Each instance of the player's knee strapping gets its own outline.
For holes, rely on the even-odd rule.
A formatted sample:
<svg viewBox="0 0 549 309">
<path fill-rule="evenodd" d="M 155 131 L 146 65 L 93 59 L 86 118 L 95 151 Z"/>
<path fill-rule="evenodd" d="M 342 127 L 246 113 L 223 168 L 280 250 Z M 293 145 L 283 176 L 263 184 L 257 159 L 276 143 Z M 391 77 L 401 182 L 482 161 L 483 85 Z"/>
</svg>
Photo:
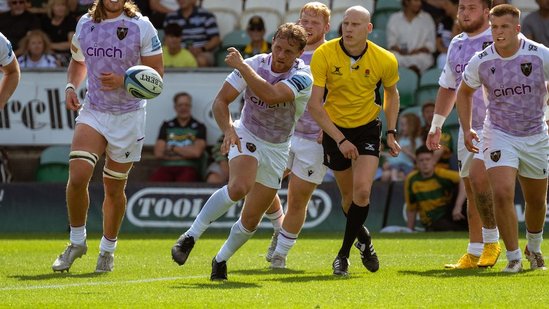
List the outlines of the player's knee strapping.
<svg viewBox="0 0 549 309">
<path fill-rule="evenodd" d="M 109 169 L 105 166 L 103 170 L 103 177 L 104 177 L 116 180 L 127 180 L 129 173 L 129 171 L 125 173 L 119 172 L 114 171 Z"/>
<path fill-rule="evenodd" d="M 69 161 L 76 160 L 82 160 L 88 163 L 94 168 L 99 158 L 98 155 L 87 151 L 75 150 L 76 151 L 71 151 L 69 154 Z"/>
</svg>

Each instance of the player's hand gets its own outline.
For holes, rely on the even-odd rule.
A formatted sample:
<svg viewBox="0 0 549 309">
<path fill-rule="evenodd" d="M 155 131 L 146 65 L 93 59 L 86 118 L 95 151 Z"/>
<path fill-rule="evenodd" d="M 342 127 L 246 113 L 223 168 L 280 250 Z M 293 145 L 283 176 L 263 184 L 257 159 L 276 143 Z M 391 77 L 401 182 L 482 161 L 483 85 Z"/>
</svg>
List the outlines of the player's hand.
<svg viewBox="0 0 549 309">
<path fill-rule="evenodd" d="M 389 148 L 389 154 L 394 157 L 397 157 L 399 154 L 401 150 L 401 148 L 400 146 L 392 134 L 388 134 L 387 139 L 387 145 Z"/>
<path fill-rule="evenodd" d="M 318 144 L 322 144 L 323 138 L 323 131 L 321 130 L 317 137 L 316 141 Z"/>
<path fill-rule="evenodd" d="M 433 151 L 441 148 L 440 142 L 441 134 L 441 128 L 437 127 L 433 133 L 429 133 L 426 140 L 425 144 L 429 150 Z"/>
<path fill-rule="evenodd" d="M 338 144 L 339 149 L 345 158 L 348 159 L 356 160 L 358 158 L 359 154 L 357 149 L 355 145 L 348 140 L 345 140 L 344 142 L 339 145 Z"/>
<path fill-rule="evenodd" d="M 67 89 L 65 92 L 65 96 L 66 108 L 73 111 L 76 111 L 80 109 L 81 105 L 79 102 L 77 94 L 74 89 Z"/>
<path fill-rule="evenodd" d="M 243 58 L 240 53 L 237 49 L 233 47 L 230 47 L 227 49 L 228 53 L 225 59 L 226 64 L 231 67 L 237 69 L 244 62 Z"/>
<path fill-rule="evenodd" d="M 479 152 L 479 148 L 474 145 L 473 141 L 479 142 L 480 140 L 475 130 L 471 129 L 468 131 L 464 131 L 464 143 L 468 151 L 473 153 L 477 153 Z"/>
<path fill-rule="evenodd" d="M 223 142 L 221 146 L 221 153 L 224 155 L 228 153 L 231 147 L 232 147 L 236 146 L 239 152 L 242 152 L 241 147 L 240 138 L 237 134 L 233 126 L 232 126 L 225 132 L 224 133 L 224 138 Z"/>
<path fill-rule="evenodd" d="M 99 78 L 101 85 L 101 90 L 106 91 L 111 91 L 121 87 L 123 87 L 124 81 L 124 77 L 120 75 L 117 75 L 111 72 L 107 73 L 101 73 L 100 77 Z"/>
</svg>

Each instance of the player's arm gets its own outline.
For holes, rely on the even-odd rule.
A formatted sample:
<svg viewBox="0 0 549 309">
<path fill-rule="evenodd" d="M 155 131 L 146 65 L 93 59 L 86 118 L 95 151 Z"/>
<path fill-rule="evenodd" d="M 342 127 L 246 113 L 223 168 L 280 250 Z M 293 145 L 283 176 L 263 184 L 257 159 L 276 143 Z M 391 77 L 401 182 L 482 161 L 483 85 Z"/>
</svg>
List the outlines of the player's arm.
<svg viewBox="0 0 549 309">
<path fill-rule="evenodd" d="M 0 66 L 0 70 L 3 74 L 2 78 L 0 81 L 0 110 L 3 109 L 7 102 L 11 96 L 15 91 L 19 82 L 21 73 L 17 59 L 15 56 L 8 65 L 4 66 Z"/>
<path fill-rule="evenodd" d="M 479 141 L 478 137 L 472 128 L 472 103 L 473 95 L 476 89 L 472 88 L 462 81 L 458 89 L 457 96 L 456 104 L 458 114 L 464 135 L 464 140 L 466 148 L 471 152 L 478 153 L 479 149 L 473 145 L 473 139 Z"/>
<path fill-rule="evenodd" d="M 237 49 L 231 47 L 227 49 L 229 53 L 225 60 L 228 65 L 238 70 L 250 88 L 261 100 L 270 105 L 287 102 L 291 102 L 295 99 L 294 92 L 285 84 L 281 82 L 274 84 L 275 85 L 269 83 L 256 73 L 254 69 L 244 61 L 240 53 Z"/>
<path fill-rule="evenodd" d="M 455 90 L 443 87 L 439 87 L 436 99 L 435 106 L 434 115 L 426 142 L 426 146 L 431 150 L 436 150 L 440 149 L 440 145 L 441 129 L 446 119 L 452 110 L 455 102 L 456 96 Z"/>
<path fill-rule="evenodd" d="M 233 121 L 230 115 L 229 104 L 237 98 L 240 93 L 229 82 L 225 81 L 215 98 L 213 103 L 212 110 L 215 119 L 220 129 L 224 135 L 224 139 L 221 148 L 221 153 L 224 154 L 228 153 L 231 145 L 236 145 L 241 153 L 240 140 L 233 126 Z"/>
<path fill-rule="evenodd" d="M 387 121 L 387 129 L 392 130 L 396 129 L 396 125 L 400 106 L 399 105 L 399 94 L 395 83 L 393 86 L 388 87 L 384 87 L 384 106 L 383 106 Z M 396 139 L 395 134 L 387 134 L 387 144 L 389 148 L 389 153 L 393 156 L 397 156 L 400 151 L 400 147 Z"/>
<path fill-rule="evenodd" d="M 164 72 L 163 57 L 162 53 L 150 56 L 142 56 L 141 59 L 141 63 L 146 66 L 148 66 L 156 70 L 160 75 L 161 76 L 163 76 Z"/>
</svg>

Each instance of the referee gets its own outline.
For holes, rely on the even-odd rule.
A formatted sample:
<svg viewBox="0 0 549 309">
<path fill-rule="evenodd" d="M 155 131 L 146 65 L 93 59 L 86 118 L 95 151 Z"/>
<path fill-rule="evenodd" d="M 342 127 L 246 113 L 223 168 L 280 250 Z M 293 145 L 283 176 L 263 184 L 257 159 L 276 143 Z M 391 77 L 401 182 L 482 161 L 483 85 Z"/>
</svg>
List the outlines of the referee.
<svg viewBox="0 0 549 309">
<path fill-rule="evenodd" d="M 347 276 L 348 272 L 350 248 L 361 231 L 369 210 L 371 186 L 378 166 L 381 137 L 381 123 L 378 117 L 382 107 L 380 98 L 375 96 L 382 84 L 384 88 L 385 98 L 383 105 L 388 124 L 387 139 L 390 155 L 397 156 L 401 150 L 396 140 L 397 132 L 395 128 L 399 109 L 399 97 L 396 85 L 399 79 L 397 60 L 392 53 L 367 40 L 373 26 L 370 22 L 370 12 L 362 6 L 353 6 L 346 10 L 342 24 L 342 37 L 329 41 L 318 48 L 313 55 L 310 66 L 314 79 L 312 94 L 308 103 L 308 109 L 323 130 L 324 164 L 333 171 L 342 197 L 342 206 L 347 218 L 343 243 L 333 264 L 333 275 Z M 325 89 L 327 89 L 327 97 L 323 105 Z M 367 250 L 373 251 L 371 240 Z"/>
</svg>

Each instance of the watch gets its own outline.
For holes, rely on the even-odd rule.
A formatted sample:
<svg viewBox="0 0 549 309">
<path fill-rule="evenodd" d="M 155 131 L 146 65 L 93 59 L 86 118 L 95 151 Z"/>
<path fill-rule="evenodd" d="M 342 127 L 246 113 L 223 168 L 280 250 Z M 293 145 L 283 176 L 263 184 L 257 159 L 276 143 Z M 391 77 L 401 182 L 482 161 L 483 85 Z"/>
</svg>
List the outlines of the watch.
<svg viewBox="0 0 549 309">
<path fill-rule="evenodd" d="M 389 129 L 391 130 L 387 130 L 386 133 L 387 135 L 392 134 L 395 136 L 393 137 L 397 137 L 398 133 L 399 132 L 395 129 Z"/>
</svg>

